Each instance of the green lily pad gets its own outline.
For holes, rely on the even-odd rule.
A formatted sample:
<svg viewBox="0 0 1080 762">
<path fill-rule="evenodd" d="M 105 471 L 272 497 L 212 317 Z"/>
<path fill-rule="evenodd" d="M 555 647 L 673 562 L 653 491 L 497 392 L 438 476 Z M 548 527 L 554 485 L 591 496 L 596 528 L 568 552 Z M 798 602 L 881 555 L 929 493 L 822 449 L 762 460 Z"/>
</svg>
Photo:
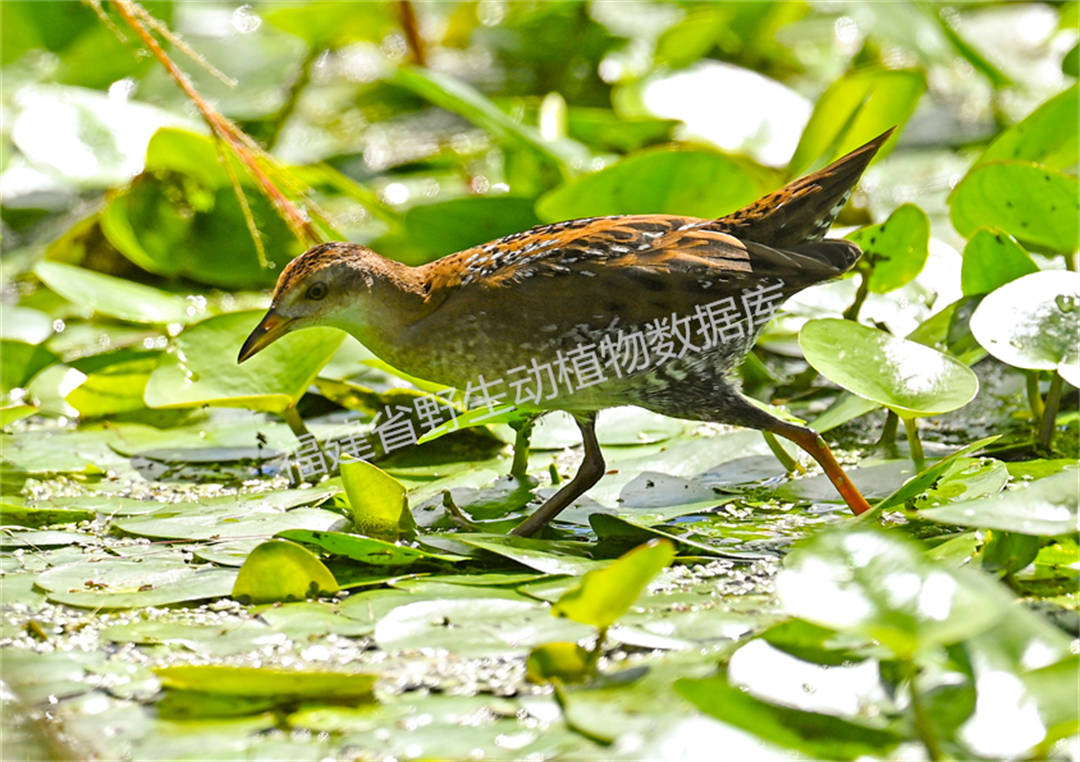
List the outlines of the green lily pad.
<svg viewBox="0 0 1080 762">
<path fill-rule="evenodd" d="M 961 273 L 961 285 L 965 296 L 990 293 L 1001 286 L 1028 274 L 1038 272 L 1038 267 L 1024 248 L 1005 232 L 994 228 L 980 228 L 970 239 L 964 249 Z"/>
<path fill-rule="evenodd" d="M 843 760 L 867 756 L 884 756 L 902 740 L 902 736 L 892 731 L 852 722 L 829 714 L 817 713 L 769 703 L 753 696 L 731 684 L 725 676 L 718 676 L 697 680 L 680 679 L 675 682 L 675 691 L 700 710 L 725 722 L 755 734 L 772 742 L 803 752 L 812 758 Z"/>
<path fill-rule="evenodd" d="M 542 219 L 551 221 L 612 214 L 661 213 L 689 215 L 705 218 L 717 217 L 752 202 L 769 190 L 767 175 L 744 160 L 729 157 L 717 151 L 659 148 L 636 153 L 598 172 L 576 179 L 545 194 L 537 203 L 537 212 Z"/>
<path fill-rule="evenodd" d="M 467 560 L 464 556 L 435 553 L 370 537 L 340 532 L 302 530 L 298 529 L 281 532 L 278 536 L 288 539 L 318 546 L 328 553 L 375 566 L 405 566 L 420 562 L 457 562 Z"/>
<path fill-rule="evenodd" d="M 363 460 L 341 459 L 341 477 L 348 499 L 350 516 L 357 531 L 379 537 L 393 539 L 415 536 L 416 526 L 410 508 L 405 487 L 398 481 L 377 467 Z"/>
<path fill-rule="evenodd" d="M 654 576 L 671 563 L 675 556 L 675 546 L 667 540 L 655 539 L 630 551 L 603 568 L 594 570 L 584 575 L 579 585 L 562 596 L 552 607 L 552 614 L 603 629 L 611 625 L 631 607 Z"/>
<path fill-rule="evenodd" d="M 978 381 L 974 373 L 958 360 L 928 347 L 851 321 L 836 319 L 821 319 L 808 322 L 800 332 L 799 341 L 808 362 L 826 377 L 848 391 L 893 409 L 902 417 L 926 416 L 952 411 L 969 403 L 978 391 Z"/>
<path fill-rule="evenodd" d="M 286 540 L 273 539 L 261 544 L 253 550 L 239 572 L 232 590 L 232 597 L 243 602 L 262 603 L 278 601 L 299 600 L 309 597 L 332 594 L 338 592 L 338 585 L 333 575 L 318 557 L 302 546 Z"/>
<path fill-rule="evenodd" d="M 35 345 L 13 340 L 0 339 L 0 393 L 6 393 L 15 388 L 23 387 L 41 370 L 58 361 L 58 357 L 42 345 Z"/>
<path fill-rule="evenodd" d="M 777 593 L 788 612 L 819 625 L 877 640 L 899 658 L 910 658 L 920 651 L 954 643 L 987 630 L 1011 613 L 1014 605 L 1010 595 L 989 578 L 967 569 L 951 569 L 928 561 L 920 547 L 893 534 L 874 530 L 832 531 L 818 535 L 791 553 L 777 579 Z"/>
<path fill-rule="evenodd" d="M 1032 163 L 1017 161 L 996 161 L 979 165 L 969 172 L 952 192 L 949 198 L 951 221 L 958 232 L 968 237 L 981 227 L 997 227 L 1008 232 L 1024 244 L 1064 253 L 1075 252 L 1080 235 L 1080 218 L 1078 202 L 1080 187 L 1076 177 Z"/>
<path fill-rule="evenodd" d="M 175 665 L 155 668 L 154 672 L 164 688 L 172 690 L 187 690 L 237 696 L 261 696 L 282 699 L 367 700 L 371 698 L 376 675 L 356 672 L 321 670 L 299 670 L 264 667 L 253 667 L 218 665 Z"/>
<path fill-rule="evenodd" d="M 535 602 L 502 598 L 471 597 L 466 599 L 434 600 L 420 601 L 395 607 L 377 622 L 373 636 L 379 646 L 385 650 L 437 648 L 468 656 L 524 656 L 532 647 L 555 640 L 569 641 L 587 637 L 591 628 L 551 617 L 549 607 Z"/>
<path fill-rule="evenodd" d="M 1043 103 L 1024 119 L 1010 127 L 997 136 L 978 159 L 977 165 L 991 161 L 1012 159 L 1035 162 L 1052 169 L 1065 170 L 1075 165 L 1080 155 L 1076 136 L 1080 130 L 1080 87 L 1075 82 L 1063 92 Z"/>
<path fill-rule="evenodd" d="M 125 279 L 58 262 L 42 261 L 34 269 L 34 273 L 53 291 L 74 303 L 88 308 L 96 313 L 135 323 L 148 324 L 189 323 L 205 314 L 205 310 L 179 296 Z"/>
<path fill-rule="evenodd" d="M 98 418 L 145 409 L 143 397 L 146 384 L 159 359 L 160 352 L 134 349 L 122 349 L 117 351 L 94 356 L 83 361 L 72 361 L 72 367 L 87 374 L 86 379 L 65 396 L 65 401 L 77 410 L 83 418 Z"/>
<path fill-rule="evenodd" d="M 869 290 L 873 293 L 886 293 L 907 284 L 921 272 L 927 261 L 930 232 L 929 220 L 924 212 L 913 204 L 904 204 L 896 209 L 884 223 L 862 228 L 846 236 L 863 250 L 863 260 L 859 263 L 859 268 L 870 267 Z"/>
<path fill-rule="evenodd" d="M 107 610 L 156 606 L 229 596 L 237 574 L 236 570 L 211 567 L 197 567 L 175 558 L 148 558 L 139 560 L 103 559 L 75 562 L 56 567 L 37 576 L 35 584 L 48 592 L 50 601 L 83 608 Z"/>
<path fill-rule="evenodd" d="M 971 318 L 971 330 L 980 344 L 999 360 L 1013 366 L 1033 370 L 1055 370 L 1073 385 L 1080 385 L 1080 273 L 1045 271 L 1030 274 L 1008 283 L 985 297 Z"/>
<path fill-rule="evenodd" d="M 586 679 L 590 673 L 589 664 L 589 651 L 574 642 L 554 642 L 539 646 L 531 650 L 526 661 L 526 680 L 535 683 L 543 683 L 555 678 L 564 682 L 580 682 Z"/>
<path fill-rule="evenodd" d="M 507 535 L 491 535 L 479 533 L 464 533 L 452 536 L 462 543 L 503 556 L 523 565 L 548 574 L 558 574 L 581 575 L 604 564 L 581 555 L 581 549 L 568 543 L 561 543 Z"/>
<path fill-rule="evenodd" d="M 1008 490 L 1002 493 L 970 500 L 959 501 L 938 507 L 919 511 L 919 517 L 948 524 L 993 529 L 1029 535 L 1052 536 L 1067 534 L 1078 531 L 1077 498 L 1080 474 L 1075 468 L 1069 468 L 1054 475 L 1038 479 L 1026 487 Z"/>
<path fill-rule="evenodd" d="M 835 81 L 819 98 L 788 167 L 789 176 L 797 176 L 821 159 L 830 160 L 851 151 L 890 128 L 905 123 L 912 113 L 926 86 L 925 74 L 916 70 L 863 69 L 854 71 Z M 878 159 L 887 153 L 896 139 L 895 134 L 877 155 Z"/>
<path fill-rule="evenodd" d="M 235 363 L 235 353 L 262 316 L 261 312 L 252 311 L 228 314 L 210 318 L 190 327 L 177 337 L 174 347 L 164 356 L 147 383 L 144 398 L 147 405 L 154 408 L 173 408 L 209 405 L 246 408 L 278 413 L 296 404 L 320 369 L 330 358 L 344 339 L 345 333 L 331 328 L 314 328 L 286 335 L 240 366 Z"/>
</svg>

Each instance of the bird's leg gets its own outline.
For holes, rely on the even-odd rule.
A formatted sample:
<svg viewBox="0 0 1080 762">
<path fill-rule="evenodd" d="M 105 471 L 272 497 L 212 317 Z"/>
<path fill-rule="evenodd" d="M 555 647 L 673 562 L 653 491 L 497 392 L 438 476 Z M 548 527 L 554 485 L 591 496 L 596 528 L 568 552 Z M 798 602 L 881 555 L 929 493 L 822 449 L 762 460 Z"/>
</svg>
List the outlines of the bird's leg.
<svg viewBox="0 0 1080 762">
<path fill-rule="evenodd" d="M 582 416 L 575 415 L 575 420 L 582 434 L 584 449 L 584 458 L 575 476 L 531 515 L 510 532 L 514 535 L 528 537 L 547 524 L 559 513 L 596 483 L 603 475 L 605 468 L 604 460 L 595 433 L 596 413 L 590 413 Z"/>
<path fill-rule="evenodd" d="M 797 425 L 774 418 L 767 429 L 794 442 L 810 454 L 823 468 L 825 473 L 853 512 L 858 516 L 871 508 L 869 504 L 846 474 L 819 433 L 809 428 Z"/>
</svg>

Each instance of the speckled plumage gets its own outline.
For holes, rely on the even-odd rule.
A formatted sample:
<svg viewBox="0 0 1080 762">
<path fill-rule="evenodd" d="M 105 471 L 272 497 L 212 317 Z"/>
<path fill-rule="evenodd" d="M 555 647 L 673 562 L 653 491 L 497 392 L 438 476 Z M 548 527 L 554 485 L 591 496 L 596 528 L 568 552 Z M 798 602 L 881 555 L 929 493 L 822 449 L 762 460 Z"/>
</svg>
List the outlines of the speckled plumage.
<svg viewBox="0 0 1080 762">
<path fill-rule="evenodd" d="M 779 421 L 744 399 L 729 376 L 781 302 L 799 290 L 842 273 L 854 264 L 861 252 L 849 241 L 822 239 L 869 161 L 889 136 L 887 132 L 824 169 L 800 179 L 727 216 L 712 220 L 673 215 L 632 215 L 586 218 L 539 226 L 455 253 L 421 267 L 407 267 L 353 243 L 331 243 L 313 247 L 282 271 L 267 320 L 250 337 L 240 355 L 244 359 L 285 331 L 308 325 L 332 325 L 349 331 L 387 362 L 411 374 L 461 388 L 488 384 L 486 393 L 527 410 L 565 409 L 575 414 L 582 428 L 590 465 L 571 486 L 583 492 L 594 480 L 599 451 L 591 432 L 596 410 L 631 403 L 671 416 L 728 422 L 772 431 L 796 440 L 819 460 L 856 513 L 868 507 L 814 432 Z M 541 365 L 548 369 L 552 392 L 524 399 L 514 377 L 534 372 L 542 387 Z M 607 346 L 611 372 L 606 375 L 589 366 L 588 383 L 572 383 L 585 377 L 575 359 L 585 346 L 599 358 Z M 617 348 L 631 345 L 653 348 L 655 362 L 619 365 Z M 553 497 L 523 533 L 529 533 L 561 509 Z M 679 351 L 645 343 L 638 335 L 669 338 Z M 712 314 L 724 315 L 723 330 L 708 331 Z M 697 320 L 698 343 L 690 338 L 689 324 Z M 319 296 L 310 298 L 317 283 Z"/>
</svg>

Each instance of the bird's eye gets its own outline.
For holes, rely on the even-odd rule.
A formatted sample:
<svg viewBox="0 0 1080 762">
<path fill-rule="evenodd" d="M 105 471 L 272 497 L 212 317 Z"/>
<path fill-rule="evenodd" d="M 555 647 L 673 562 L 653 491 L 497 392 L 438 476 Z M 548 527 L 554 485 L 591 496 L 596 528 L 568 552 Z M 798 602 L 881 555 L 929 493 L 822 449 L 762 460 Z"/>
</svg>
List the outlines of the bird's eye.
<svg viewBox="0 0 1080 762">
<path fill-rule="evenodd" d="M 328 289 L 327 285 L 323 282 L 315 282 L 309 287 L 305 293 L 305 298 L 313 300 L 321 300 L 326 296 Z"/>
</svg>

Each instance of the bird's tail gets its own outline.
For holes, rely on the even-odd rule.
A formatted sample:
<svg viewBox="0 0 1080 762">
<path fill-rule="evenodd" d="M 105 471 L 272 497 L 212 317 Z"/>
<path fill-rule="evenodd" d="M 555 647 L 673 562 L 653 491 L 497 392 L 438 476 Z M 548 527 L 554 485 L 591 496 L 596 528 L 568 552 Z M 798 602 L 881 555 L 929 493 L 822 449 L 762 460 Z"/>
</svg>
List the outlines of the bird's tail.
<svg viewBox="0 0 1080 762">
<path fill-rule="evenodd" d="M 717 220 L 711 226 L 742 239 L 767 244 L 774 247 L 793 247 L 803 243 L 821 240 L 848 199 L 856 183 L 870 161 L 896 128 L 891 128 L 823 169 L 798 179 L 739 210 Z"/>
</svg>

